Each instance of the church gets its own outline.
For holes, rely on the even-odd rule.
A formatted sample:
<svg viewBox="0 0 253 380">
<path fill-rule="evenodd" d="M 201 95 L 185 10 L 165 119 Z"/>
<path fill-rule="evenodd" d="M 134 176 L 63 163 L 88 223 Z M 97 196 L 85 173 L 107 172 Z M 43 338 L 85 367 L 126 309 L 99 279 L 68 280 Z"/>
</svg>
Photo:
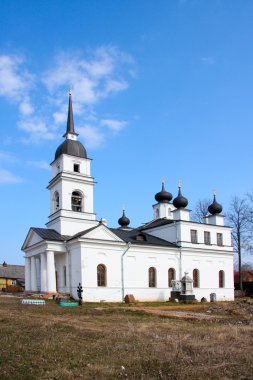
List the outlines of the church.
<svg viewBox="0 0 253 380">
<path fill-rule="evenodd" d="M 52 176 L 47 188 L 50 194 L 50 214 L 45 228 L 31 227 L 22 246 L 25 256 L 25 291 L 48 293 L 66 293 L 77 299 L 77 289 L 79 282 L 83 288 L 83 301 L 123 302 L 126 296 L 132 294 L 137 301 L 167 301 L 175 294 L 180 294 L 183 278 L 189 279 L 192 288 L 191 293 L 199 301 L 203 296 L 208 300 L 213 292 L 218 300 L 234 300 L 233 263 L 233 250 L 231 242 L 231 228 L 224 225 L 224 218 L 221 213 L 223 207 L 217 202 L 215 193 L 214 198 L 202 223 L 191 221 L 190 212 L 187 208 L 188 200 L 182 195 L 180 182 L 178 188 L 178 195 L 173 199 L 172 194 L 166 190 L 163 181 L 161 190 L 155 196 L 155 202 L 153 206 L 153 219 L 141 226 L 134 228 L 130 227 L 130 221 L 124 211 L 118 221 L 119 227 L 110 228 L 104 219 L 98 221 L 94 212 L 93 191 L 95 183 L 91 173 L 91 161 L 75 130 L 72 106 L 72 96 L 70 92 L 66 131 L 63 142 L 57 147 L 52 164 Z"/>
</svg>

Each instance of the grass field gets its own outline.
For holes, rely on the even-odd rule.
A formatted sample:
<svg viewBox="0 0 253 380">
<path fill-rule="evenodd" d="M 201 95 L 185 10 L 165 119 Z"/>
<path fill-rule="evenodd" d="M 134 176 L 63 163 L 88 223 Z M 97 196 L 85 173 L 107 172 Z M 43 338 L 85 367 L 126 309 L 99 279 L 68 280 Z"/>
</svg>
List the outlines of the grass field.
<svg viewBox="0 0 253 380">
<path fill-rule="evenodd" d="M 217 310 L 222 310 L 222 319 L 218 320 L 215 317 L 211 320 L 178 318 L 148 314 L 143 311 L 144 307 L 160 310 L 170 309 L 168 304 L 142 304 L 135 307 L 124 307 L 120 305 L 92 304 L 74 308 L 62 308 L 50 301 L 44 306 L 21 305 L 17 299 L 12 297 L 0 297 L 0 380 L 31 379 L 63 380 L 68 379 L 213 379 L 253 379 L 253 334 L 252 315 L 240 315 L 232 311 L 238 309 L 238 305 L 231 303 L 227 306 L 218 306 Z M 180 306 L 178 310 L 205 312 L 210 305 Z"/>
</svg>

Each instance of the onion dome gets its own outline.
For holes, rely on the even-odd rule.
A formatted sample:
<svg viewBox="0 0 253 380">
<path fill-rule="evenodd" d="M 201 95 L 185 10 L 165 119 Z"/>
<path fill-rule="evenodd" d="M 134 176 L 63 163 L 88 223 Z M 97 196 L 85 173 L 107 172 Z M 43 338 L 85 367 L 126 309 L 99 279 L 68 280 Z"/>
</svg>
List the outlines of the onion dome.
<svg viewBox="0 0 253 380">
<path fill-rule="evenodd" d="M 125 216 L 125 211 L 123 208 L 123 213 L 121 217 L 118 220 L 118 224 L 122 227 L 126 227 L 130 224 L 130 220 L 129 218 Z"/>
<path fill-rule="evenodd" d="M 213 203 L 210 205 L 209 205 L 208 209 L 209 213 L 213 215 L 221 213 L 223 208 L 222 209 L 222 205 L 217 202 L 216 199 L 216 194 L 214 194 Z"/>
<path fill-rule="evenodd" d="M 159 203 L 166 203 L 172 200 L 173 197 L 171 193 L 166 191 L 164 185 L 164 181 L 162 181 L 162 187 L 161 191 L 156 194 L 155 196 L 155 200 Z"/>
<path fill-rule="evenodd" d="M 57 149 L 55 153 L 55 159 L 59 158 L 62 154 L 65 154 L 82 158 L 87 158 L 87 154 L 85 149 L 83 145 L 78 141 L 76 139 L 78 135 L 75 131 L 74 126 L 74 122 L 72 104 L 72 99 L 71 90 L 69 93 L 68 118 L 67 119 L 67 124 L 66 133 L 62 136 L 66 138 L 66 139 Z"/>
<path fill-rule="evenodd" d="M 173 204 L 177 209 L 181 209 L 186 207 L 188 205 L 188 201 L 187 198 L 184 197 L 181 193 L 181 186 L 179 183 L 178 188 L 178 196 L 173 200 Z"/>
</svg>

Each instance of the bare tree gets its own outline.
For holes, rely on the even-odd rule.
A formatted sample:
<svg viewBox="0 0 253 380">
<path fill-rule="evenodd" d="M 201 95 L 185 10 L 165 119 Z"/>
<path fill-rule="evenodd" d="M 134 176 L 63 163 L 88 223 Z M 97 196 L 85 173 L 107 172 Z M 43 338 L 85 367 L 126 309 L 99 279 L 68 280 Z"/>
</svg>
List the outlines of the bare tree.
<svg viewBox="0 0 253 380">
<path fill-rule="evenodd" d="M 209 199 L 199 199 L 196 204 L 192 216 L 192 220 L 199 222 L 203 222 L 203 218 L 208 214 L 208 206 L 213 202 Z"/>
<path fill-rule="evenodd" d="M 228 222 L 232 228 L 232 237 L 234 249 L 238 256 L 238 266 L 239 274 L 240 290 L 243 290 L 242 281 L 243 283 L 242 272 L 242 254 L 243 250 L 249 242 L 250 236 L 250 228 L 249 221 L 251 217 L 251 212 L 250 207 L 246 199 L 235 196 L 231 201 L 229 210 L 226 216 Z"/>
</svg>

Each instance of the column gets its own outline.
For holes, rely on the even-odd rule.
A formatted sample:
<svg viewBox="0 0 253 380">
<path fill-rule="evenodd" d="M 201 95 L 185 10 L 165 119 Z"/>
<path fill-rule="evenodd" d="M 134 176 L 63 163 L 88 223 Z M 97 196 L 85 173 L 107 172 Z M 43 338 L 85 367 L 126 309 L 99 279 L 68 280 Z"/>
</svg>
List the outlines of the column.
<svg viewBox="0 0 253 380">
<path fill-rule="evenodd" d="M 46 252 L 45 252 L 40 255 L 41 267 L 41 292 L 46 292 L 47 290 L 47 261 Z"/>
<path fill-rule="evenodd" d="M 31 289 L 31 259 L 29 257 L 25 257 L 25 289 L 26 291 L 30 291 Z"/>
<path fill-rule="evenodd" d="M 37 287 L 37 283 L 36 266 L 36 258 L 37 257 L 33 256 L 31 258 L 31 289 L 32 291 L 36 291 L 38 290 Z"/>
<path fill-rule="evenodd" d="M 47 251 L 47 291 L 52 293 L 56 293 L 56 282 L 55 269 L 55 265 L 54 252 L 52 251 Z"/>
<path fill-rule="evenodd" d="M 70 285 L 70 271 L 69 264 L 70 266 L 69 258 L 69 254 L 70 253 L 66 252 L 66 262 L 65 260 L 66 264 L 66 293 L 70 293 L 71 292 Z"/>
</svg>

